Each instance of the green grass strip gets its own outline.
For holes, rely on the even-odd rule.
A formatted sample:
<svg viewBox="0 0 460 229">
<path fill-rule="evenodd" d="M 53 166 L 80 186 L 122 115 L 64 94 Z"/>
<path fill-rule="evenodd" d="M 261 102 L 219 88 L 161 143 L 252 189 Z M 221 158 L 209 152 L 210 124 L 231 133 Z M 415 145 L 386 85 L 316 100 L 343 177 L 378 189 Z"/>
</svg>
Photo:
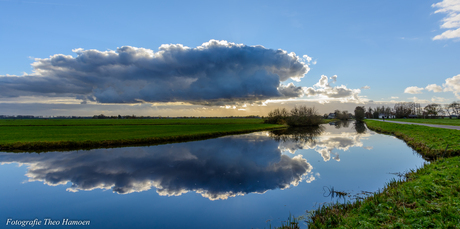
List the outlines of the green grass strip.
<svg viewBox="0 0 460 229">
<path fill-rule="evenodd" d="M 443 157 L 456 156 L 460 155 L 460 130 L 455 130 L 438 128 L 415 125 L 399 124 L 370 120 L 366 120 L 367 127 L 372 130 L 379 132 L 379 133 L 390 134 L 402 139 L 409 145 L 427 159 L 433 159 L 439 157 Z"/>
<path fill-rule="evenodd" d="M 407 122 L 416 123 L 433 124 L 440 125 L 447 125 L 456 126 L 460 126 L 460 119 L 390 119 L 388 120 L 393 121 Z"/>
</svg>

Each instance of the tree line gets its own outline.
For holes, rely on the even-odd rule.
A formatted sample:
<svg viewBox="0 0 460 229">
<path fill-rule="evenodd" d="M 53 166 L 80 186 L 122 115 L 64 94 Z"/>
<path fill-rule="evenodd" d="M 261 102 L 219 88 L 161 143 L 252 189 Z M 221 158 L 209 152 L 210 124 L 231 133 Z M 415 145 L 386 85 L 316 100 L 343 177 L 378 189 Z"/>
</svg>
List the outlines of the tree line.
<svg viewBox="0 0 460 229">
<path fill-rule="evenodd" d="M 435 118 L 443 116 L 448 116 L 451 118 L 456 116 L 460 116 L 460 102 L 455 101 L 449 104 L 445 104 L 443 105 L 435 103 L 428 104 L 424 107 L 421 106 L 420 103 L 410 102 L 404 102 L 396 103 L 393 107 L 387 106 L 378 106 L 374 108 L 370 107 L 367 108 L 363 107 L 364 111 L 364 118 L 379 118 L 382 116 L 386 118 Z"/>
<path fill-rule="evenodd" d="M 381 118 L 382 116 L 386 118 L 435 118 L 447 115 L 451 118 L 460 116 L 460 101 L 456 101 L 449 104 L 441 105 L 442 104 L 432 103 L 422 107 L 420 103 L 410 102 L 403 102 L 397 103 L 392 107 L 378 106 L 374 108 L 371 107 L 357 106 L 354 111 L 354 115 L 345 110 L 344 111 L 334 110 L 334 119 L 347 120 L 354 118 L 358 121 L 361 121 L 366 118 Z M 323 119 L 328 118 L 330 114 L 319 115 L 316 109 L 304 106 L 294 107 L 290 112 L 284 108 L 281 109 L 277 108 L 269 112 L 265 118 L 264 123 L 277 124 L 285 124 L 291 126 L 314 126 L 323 123 Z"/>
</svg>

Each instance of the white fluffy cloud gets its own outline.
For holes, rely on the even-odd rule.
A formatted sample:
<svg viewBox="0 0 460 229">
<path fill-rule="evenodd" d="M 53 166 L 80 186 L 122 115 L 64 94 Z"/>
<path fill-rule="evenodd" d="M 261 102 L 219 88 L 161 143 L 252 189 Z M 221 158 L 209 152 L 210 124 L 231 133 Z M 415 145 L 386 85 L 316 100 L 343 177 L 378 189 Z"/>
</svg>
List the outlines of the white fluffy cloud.
<svg viewBox="0 0 460 229">
<path fill-rule="evenodd" d="M 368 85 L 361 87 L 361 89 L 370 89 L 370 86 L 366 86 Z"/>
<path fill-rule="evenodd" d="M 289 79 L 299 81 L 309 71 L 309 67 L 294 53 L 281 50 L 268 49 L 261 46 L 249 46 L 223 41 L 211 40 L 195 48 L 191 48 L 180 44 L 161 45 L 158 52 L 149 49 L 126 46 L 119 48 L 115 51 L 106 51 L 75 49 L 76 57 L 61 54 L 57 54 L 45 59 L 36 59 L 32 66 L 35 72 L 31 75 L 17 76 L 0 76 L 0 97 L 37 96 L 47 96 L 74 97 L 78 99 L 108 103 L 167 102 L 187 102 L 195 104 L 209 104 L 240 101 L 254 101 L 275 98 L 297 97 L 303 94 L 302 89 L 291 84 L 285 86 L 280 83 Z"/>
<path fill-rule="evenodd" d="M 332 83 L 336 83 L 337 79 L 337 75 L 334 75 L 331 77 Z"/>
<path fill-rule="evenodd" d="M 444 91 L 451 91 L 455 94 L 458 99 L 460 99 L 460 74 L 458 75 L 451 77 L 453 78 L 448 78 L 446 79 L 444 85 L 443 83 L 444 89 Z"/>
<path fill-rule="evenodd" d="M 448 29 L 441 34 L 434 37 L 433 40 L 449 39 L 456 38 L 460 38 L 460 0 L 442 0 L 444 1 L 433 4 L 432 7 L 439 8 L 434 13 L 443 13 L 447 14 L 442 20 L 441 28 Z"/>
<path fill-rule="evenodd" d="M 425 88 L 425 89 L 429 91 L 438 92 L 442 92 L 443 90 L 441 86 L 435 84 L 431 84 L 429 85 Z"/>
<path fill-rule="evenodd" d="M 413 94 L 421 94 L 423 90 L 431 91 L 436 93 L 443 92 L 453 92 L 459 100 L 460 98 L 460 74 L 455 76 L 451 78 L 447 78 L 442 86 L 435 84 L 430 84 L 428 85 L 424 88 L 420 88 L 416 86 L 408 87 L 406 88 L 404 92 L 406 93 Z M 445 98 L 437 97 L 433 97 L 431 100 L 433 102 L 443 102 L 447 100 Z M 417 102 L 427 103 L 429 100 L 421 100 L 415 97 L 411 98 L 409 98 Z"/>
<path fill-rule="evenodd" d="M 322 75 L 319 81 L 312 87 L 305 87 L 303 88 L 305 95 L 309 96 L 318 96 L 323 97 L 327 100 L 328 99 L 339 99 L 344 102 L 354 101 L 355 102 L 360 102 L 359 93 L 362 91 L 359 89 L 350 89 L 343 85 L 334 87 L 330 86 L 329 79 L 326 75 Z M 336 75 L 331 77 L 332 83 L 336 82 L 337 77 Z"/>
<path fill-rule="evenodd" d="M 312 61 L 312 57 L 311 57 L 307 55 L 303 55 L 303 57 L 306 61 L 308 63 Z"/>
<path fill-rule="evenodd" d="M 440 103 L 447 102 L 448 100 L 448 99 L 440 97 L 435 96 L 433 97 L 432 97 L 431 101 L 435 103 Z"/>
<path fill-rule="evenodd" d="M 415 97 L 407 98 L 409 99 L 416 103 L 420 103 L 425 104 L 431 103 L 431 102 L 430 100 L 420 99 L 414 96 Z"/>
<path fill-rule="evenodd" d="M 416 86 L 410 86 L 412 87 L 407 87 L 404 92 L 404 93 L 413 94 L 419 94 L 423 93 L 420 91 L 424 90 L 424 88 L 420 88 Z"/>
</svg>

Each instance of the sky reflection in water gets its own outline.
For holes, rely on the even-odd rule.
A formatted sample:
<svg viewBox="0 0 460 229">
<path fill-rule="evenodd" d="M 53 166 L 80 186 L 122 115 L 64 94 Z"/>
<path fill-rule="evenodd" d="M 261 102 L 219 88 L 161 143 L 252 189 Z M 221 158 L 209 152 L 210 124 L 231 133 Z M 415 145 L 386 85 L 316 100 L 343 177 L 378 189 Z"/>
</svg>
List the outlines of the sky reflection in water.
<svg viewBox="0 0 460 229">
<path fill-rule="evenodd" d="M 136 208 L 135 203 L 143 202 L 162 203 L 155 210 L 149 209 L 150 214 L 159 215 L 164 211 L 174 215 L 187 209 L 192 219 L 187 223 L 171 223 L 169 218 L 164 216 L 154 222 L 146 222 L 137 226 L 163 226 L 168 228 L 203 227 L 210 218 L 216 217 L 224 228 L 237 228 L 266 227 L 265 220 L 272 219 L 274 224 L 291 212 L 296 215 L 302 214 L 318 203 L 331 200 L 323 197 L 323 187 L 328 186 L 343 191 L 375 191 L 391 178 L 390 172 L 401 172 L 422 165 L 423 160 L 402 142 L 390 136 L 380 135 L 368 130 L 365 126 L 352 123 L 338 123 L 334 125 L 323 125 L 318 128 L 301 128 L 223 137 L 209 140 L 145 147 L 134 147 L 80 151 L 37 153 L 0 153 L 1 172 L 0 181 L 5 188 L 0 188 L 0 194 L 12 197 L 7 202 L 19 199 L 34 203 L 34 190 L 42 193 L 41 198 L 61 199 L 76 198 L 70 205 L 99 196 L 105 199 L 99 206 L 107 215 L 92 216 L 85 213 L 86 209 L 90 209 L 92 204 L 83 205 L 78 212 L 72 212 L 68 217 L 92 217 L 98 227 L 108 226 L 104 224 L 97 224 L 98 220 L 112 217 L 116 213 L 122 214 L 122 210 L 107 210 L 104 205 L 122 205 Z M 43 216 L 33 210 L 25 211 L 19 206 L 13 205 L 0 211 L 0 215 L 23 218 Z M 48 207 L 58 209 L 45 211 L 48 216 L 62 215 L 57 211 L 68 206 L 57 203 L 47 203 Z M 121 194 L 140 193 L 130 202 L 120 202 Z M 18 194 L 13 191 L 32 184 L 37 184 Z M 109 227 L 129 226 L 128 221 L 122 221 Z M 115 196 L 102 192 L 96 190 L 112 190 Z M 157 197 L 151 197 L 149 189 L 155 189 Z M 143 215 L 146 209 L 136 209 L 136 214 Z M 20 168 L 8 164 L 27 165 Z M 51 186 L 64 187 L 65 191 Z M 239 215 L 239 220 L 235 221 L 235 214 Z M 43 190 L 46 186 L 54 190 Z M 265 194 L 254 196 L 249 193 Z M 185 195 L 192 192 L 198 195 Z M 24 183 L 24 171 L 27 178 Z M 208 209 L 208 215 L 203 207 Z"/>
</svg>

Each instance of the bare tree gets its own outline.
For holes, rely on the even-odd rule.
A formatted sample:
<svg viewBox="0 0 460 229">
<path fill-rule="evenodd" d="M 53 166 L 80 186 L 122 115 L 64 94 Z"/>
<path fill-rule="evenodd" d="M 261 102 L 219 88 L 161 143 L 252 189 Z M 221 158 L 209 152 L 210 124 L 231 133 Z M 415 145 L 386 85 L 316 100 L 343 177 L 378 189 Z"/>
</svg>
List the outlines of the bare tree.
<svg viewBox="0 0 460 229">
<path fill-rule="evenodd" d="M 457 115 L 458 116 L 460 112 L 460 103 L 456 101 L 455 101 L 451 103 L 450 103 L 446 109 L 444 110 L 449 110 L 453 115 Z"/>
<path fill-rule="evenodd" d="M 451 120 L 452 118 L 451 113 L 452 109 L 450 108 L 450 104 L 445 104 L 444 106 L 444 110 L 448 115 Z"/>
<path fill-rule="evenodd" d="M 438 116 L 439 115 L 443 115 L 444 111 L 442 108 L 443 107 L 439 104 L 433 103 L 434 104 L 429 104 L 424 108 L 426 115 L 434 118 Z"/>
</svg>

